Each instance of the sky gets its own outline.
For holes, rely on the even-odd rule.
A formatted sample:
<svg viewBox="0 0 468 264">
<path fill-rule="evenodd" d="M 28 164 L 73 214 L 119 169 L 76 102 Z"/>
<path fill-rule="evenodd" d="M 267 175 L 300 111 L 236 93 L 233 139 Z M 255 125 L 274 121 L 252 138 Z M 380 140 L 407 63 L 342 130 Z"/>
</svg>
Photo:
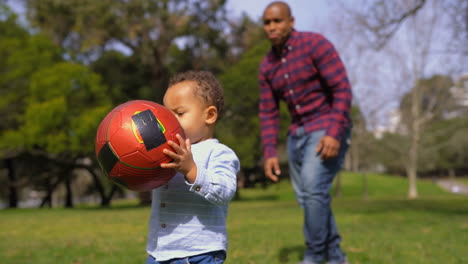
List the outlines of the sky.
<svg viewBox="0 0 468 264">
<path fill-rule="evenodd" d="M 287 0 L 283 2 L 288 3 L 292 11 L 292 13 L 295 18 L 295 29 L 303 31 L 312 31 L 325 21 L 326 17 L 330 15 L 330 9 L 327 4 L 327 0 Z M 264 10 L 267 5 L 273 1 L 270 0 L 228 0 L 227 5 L 227 9 L 233 17 L 239 16 L 244 12 L 248 14 L 253 20 L 260 20 Z"/>
</svg>

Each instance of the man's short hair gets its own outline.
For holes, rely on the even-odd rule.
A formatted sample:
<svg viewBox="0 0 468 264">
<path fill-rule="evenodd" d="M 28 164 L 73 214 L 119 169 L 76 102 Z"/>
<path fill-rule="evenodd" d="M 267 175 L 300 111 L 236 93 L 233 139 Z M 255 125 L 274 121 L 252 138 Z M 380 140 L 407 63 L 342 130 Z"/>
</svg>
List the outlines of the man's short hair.
<svg viewBox="0 0 468 264">
<path fill-rule="evenodd" d="M 286 3 L 282 1 L 274 1 L 267 5 L 268 6 L 264 9 L 266 10 L 271 7 L 273 6 L 277 6 L 284 7 L 286 10 L 288 14 L 288 16 L 292 16 L 292 14 L 290 6 Z"/>
</svg>

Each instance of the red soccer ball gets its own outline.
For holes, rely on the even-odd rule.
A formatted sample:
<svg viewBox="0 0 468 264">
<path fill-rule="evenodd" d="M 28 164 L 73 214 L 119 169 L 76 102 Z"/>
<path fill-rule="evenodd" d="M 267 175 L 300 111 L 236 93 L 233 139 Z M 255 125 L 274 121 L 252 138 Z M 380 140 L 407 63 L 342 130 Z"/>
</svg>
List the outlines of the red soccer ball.
<svg viewBox="0 0 468 264">
<path fill-rule="evenodd" d="M 172 160 L 162 152 L 164 148 L 173 149 L 166 143 L 170 140 L 177 142 L 176 134 L 180 134 L 185 139 L 184 133 L 176 117 L 166 108 L 158 103 L 142 100 L 133 100 L 115 107 L 101 122 L 97 131 L 95 151 L 99 163 L 103 171 L 112 181 L 135 191 L 147 191 L 158 187 L 167 183 L 177 172 L 173 169 L 164 169 L 159 166 Z"/>
</svg>

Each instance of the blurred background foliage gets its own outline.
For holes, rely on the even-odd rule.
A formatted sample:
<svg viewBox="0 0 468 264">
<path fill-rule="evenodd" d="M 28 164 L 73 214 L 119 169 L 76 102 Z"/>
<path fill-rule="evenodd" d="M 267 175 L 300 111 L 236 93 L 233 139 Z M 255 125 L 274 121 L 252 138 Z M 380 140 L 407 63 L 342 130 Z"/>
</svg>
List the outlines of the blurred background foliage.
<svg viewBox="0 0 468 264">
<path fill-rule="evenodd" d="M 261 21 L 255 21 L 245 14 L 234 18 L 227 13 L 226 1 L 190 0 L 132 1 L 52 0 L 22 0 L 25 11 L 21 20 L 4 1 L 0 1 L 0 197 L 6 207 L 31 206 L 55 206 L 59 203 L 72 208 L 76 202 L 97 202 L 106 207 L 113 198 L 135 195 L 110 183 L 101 173 L 94 156 L 94 139 L 97 126 L 110 109 L 128 100 L 143 99 L 161 103 L 170 75 L 191 69 L 213 71 L 225 87 L 226 113 L 217 126 L 216 137 L 235 150 L 241 161 L 242 167 L 239 177 L 239 188 L 251 187 L 259 183 L 265 184 L 262 166 L 262 154 L 259 135 L 257 74 L 260 61 L 270 48 L 269 42 L 264 38 Z M 363 6 L 335 4 L 337 12 L 331 27 L 322 31 L 337 32 L 340 39 L 334 40 L 345 62 L 355 93 L 352 115 L 354 124 L 352 144 L 346 162 L 346 169 L 355 172 L 383 172 L 410 177 L 409 197 L 415 198 L 411 180 L 420 177 L 454 177 L 468 174 L 468 78 L 465 65 L 458 60 L 447 60 L 455 54 L 465 60 L 468 53 L 460 35 L 467 35 L 466 15 L 467 3 L 459 0 L 431 1 L 420 0 L 387 2 L 362 0 Z M 445 51 L 436 50 L 437 57 L 431 56 L 433 49 L 420 46 L 413 62 L 401 50 L 394 52 L 402 40 L 396 34 L 400 26 L 408 30 L 451 29 Z M 393 113 L 397 117 L 389 129 L 381 130 L 379 124 L 383 118 L 379 111 L 392 103 L 396 106 Z M 279 148 L 284 150 L 289 116 L 285 106 L 281 105 L 281 131 Z M 445 66 L 436 74 L 424 68 L 441 58 L 447 59 Z M 441 9 L 446 19 L 439 23 L 430 14 Z M 395 63 L 392 73 L 380 70 L 386 63 Z M 391 96 L 379 92 L 384 87 L 397 92 Z M 373 16 L 380 15 L 394 19 L 378 20 Z M 426 22 L 421 29 L 416 22 L 422 18 Z M 280 159 L 286 168 L 286 157 L 282 153 Z M 431 37 L 419 40 L 431 43 Z"/>
</svg>

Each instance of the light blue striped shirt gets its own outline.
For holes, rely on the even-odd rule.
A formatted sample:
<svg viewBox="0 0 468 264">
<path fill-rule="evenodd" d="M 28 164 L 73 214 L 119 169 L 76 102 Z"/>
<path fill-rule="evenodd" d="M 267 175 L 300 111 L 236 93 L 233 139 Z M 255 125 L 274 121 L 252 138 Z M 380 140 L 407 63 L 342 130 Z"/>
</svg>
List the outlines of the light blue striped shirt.
<svg viewBox="0 0 468 264">
<path fill-rule="evenodd" d="M 216 139 L 210 139 L 192 145 L 191 149 L 197 168 L 197 178 L 193 184 L 186 182 L 184 176 L 178 173 L 165 185 L 152 191 L 152 205 L 147 246 L 147 252 L 159 261 L 163 261 L 197 255 L 218 250 L 227 250 L 227 240 L 226 221 L 228 210 L 228 204 L 236 192 L 236 175 L 240 168 L 240 163 L 234 151 L 222 144 Z"/>
</svg>

